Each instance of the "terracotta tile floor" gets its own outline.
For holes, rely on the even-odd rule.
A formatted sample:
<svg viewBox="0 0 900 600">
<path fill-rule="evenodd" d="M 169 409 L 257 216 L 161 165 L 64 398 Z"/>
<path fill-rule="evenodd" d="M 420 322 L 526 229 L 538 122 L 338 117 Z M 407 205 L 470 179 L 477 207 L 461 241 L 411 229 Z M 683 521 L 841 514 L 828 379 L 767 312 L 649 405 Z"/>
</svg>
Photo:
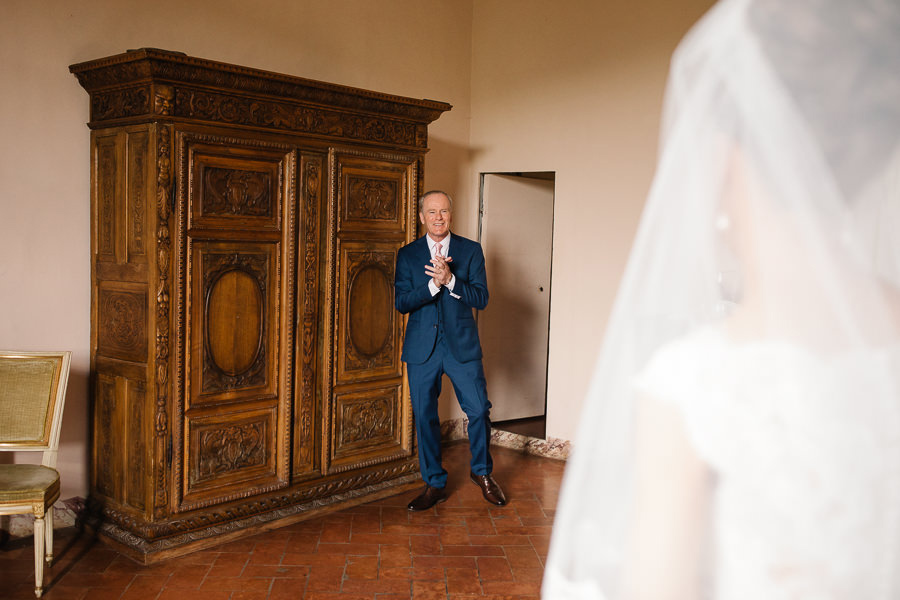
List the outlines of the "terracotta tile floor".
<svg viewBox="0 0 900 600">
<path fill-rule="evenodd" d="M 409 514 L 405 506 L 414 494 L 407 493 L 310 520 L 147 567 L 140 566 L 104 544 L 72 528 L 56 530 L 57 561 L 45 575 L 45 598 L 72 600 L 141 599 L 164 600 L 213 600 L 297 599 L 374 600 L 458 598 L 538 598 L 541 580 L 564 463 L 494 447 L 495 475 L 511 502 L 503 508 L 485 503 L 478 488 L 468 480 L 468 445 L 464 442 L 446 446 L 444 463 L 450 474 L 451 499 L 426 512 Z M 0 598 L 33 599 L 33 547 L 30 540 L 14 540 L 0 550 Z"/>
</svg>

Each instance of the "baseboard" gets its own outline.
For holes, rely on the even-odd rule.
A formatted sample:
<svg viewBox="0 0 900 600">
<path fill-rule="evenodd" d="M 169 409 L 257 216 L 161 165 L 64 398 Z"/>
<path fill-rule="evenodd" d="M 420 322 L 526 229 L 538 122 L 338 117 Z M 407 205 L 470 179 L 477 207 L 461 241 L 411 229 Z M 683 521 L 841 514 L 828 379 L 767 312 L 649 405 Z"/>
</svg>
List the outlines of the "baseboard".
<svg viewBox="0 0 900 600">
<path fill-rule="evenodd" d="M 70 527 L 75 525 L 85 506 L 85 499 L 78 496 L 64 500 L 58 500 L 53 507 L 53 524 L 55 529 Z M 34 516 L 30 514 L 14 514 L 0 519 L 0 530 L 6 531 L 11 538 L 33 537 L 34 529 Z"/>
<path fill-rule="evenodd" d="M 491 444 L 498 446 L 522 451 L 531 455 L 560 460 L 566 460 L 569 456 L 571 445 L 570 441 L 556 438 L 541 439 L 499 430 L 492 428 L 491 437 Z M 467 434 L 467 418 L 447 420 L 441 423 L 441 429 L 442 441 L 449 442 L 468 439 Z"/>
</svg>

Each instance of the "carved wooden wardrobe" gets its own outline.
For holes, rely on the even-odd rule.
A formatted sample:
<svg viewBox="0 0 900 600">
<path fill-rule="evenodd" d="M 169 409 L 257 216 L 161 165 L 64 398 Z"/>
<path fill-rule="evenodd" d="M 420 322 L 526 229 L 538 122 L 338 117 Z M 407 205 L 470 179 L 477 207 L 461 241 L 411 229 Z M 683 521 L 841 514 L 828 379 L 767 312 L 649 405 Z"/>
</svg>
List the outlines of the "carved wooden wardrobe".
<svg viewBox="0 0 900 600">
<path fill-rule="evenodd" d="M 92 264 L 91 347 L 93 432 L 92 442 L 91 504 L 99 531 L 137 561 L 150 563 L 343 506 L 393 494 L 418 484 L 411 411 L 400 360 L 402 320 L 393 307 L 393 273 L 396 250 L 416 237 L 416 197 L 420 193 L 428 124 L 451 106 L 287 76 L 154 49 L 142 49 L 69 67 L 90 95 Z"/>
</svg>

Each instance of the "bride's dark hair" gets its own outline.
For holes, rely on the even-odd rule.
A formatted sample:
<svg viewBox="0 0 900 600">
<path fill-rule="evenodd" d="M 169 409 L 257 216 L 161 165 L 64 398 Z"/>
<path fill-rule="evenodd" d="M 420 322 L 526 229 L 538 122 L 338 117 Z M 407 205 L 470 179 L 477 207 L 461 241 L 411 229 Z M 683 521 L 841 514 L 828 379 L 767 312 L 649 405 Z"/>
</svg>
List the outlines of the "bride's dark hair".
<svg viewBox="0 0 900 600">
<path fill-rule="evenodd" d="M 825 0 L 759 0 L 748 6 L 748 18 L 751 28 L 765 33 L 766 44 L 761 49 L 769 58 L 777 75 L 794 100 L 798 114 L 804 115 L 810 132 L 816 137 L 842 191 L 848 199 L 855 198 L 862 185 L 883 168 L 900 136 L 900 74 L 897 63 L 900 53 L 900 14 L 895 0 L 876 0 L 836 2 Z M 864 83 L 879 81 L 877 87 Z"/>
</svg>

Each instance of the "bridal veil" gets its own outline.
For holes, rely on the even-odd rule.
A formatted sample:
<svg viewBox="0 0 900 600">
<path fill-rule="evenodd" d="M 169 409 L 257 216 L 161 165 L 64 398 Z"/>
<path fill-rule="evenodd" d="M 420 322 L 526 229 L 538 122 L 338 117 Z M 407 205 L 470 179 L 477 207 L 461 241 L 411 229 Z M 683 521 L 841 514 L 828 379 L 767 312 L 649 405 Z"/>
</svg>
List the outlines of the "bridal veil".
<svg viewBox="0 0 900 600">
<path fill-rule="evenodd" d="M 543 587 L 544 599 L 733 598 L 900 598 L 900 236 L 900 4 L 895 0 L 722 0 L 693 27 L 674 53 L 666 95 L 657 171 L 610 320 L 561 491 Z"/>
</svg>

